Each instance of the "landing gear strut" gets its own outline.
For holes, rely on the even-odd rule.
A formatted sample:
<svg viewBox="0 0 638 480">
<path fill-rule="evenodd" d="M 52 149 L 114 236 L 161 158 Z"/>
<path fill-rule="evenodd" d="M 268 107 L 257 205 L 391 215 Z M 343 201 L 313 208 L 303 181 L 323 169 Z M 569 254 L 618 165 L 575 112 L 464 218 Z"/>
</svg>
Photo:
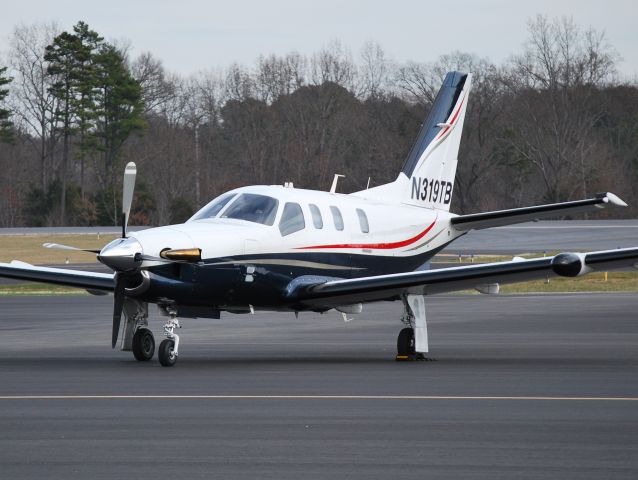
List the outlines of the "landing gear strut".
<svg viewBox="0 0 638 480">
<path fill-rule="evenodd" d="M 176 317 L 176 310 L 170 309 L 166 311 L 169 315 L 169 319 L 164 326 L 164 333 L 167 338 L 161 342 L 158 352 L 158 356 L 160 364 L 165 367 L 172 366 L 176 363 L 178 355 L 179 337 L 178 335 L 174 333 L 175 328 L 181 328 L 179 321 Z"/>
</svg>

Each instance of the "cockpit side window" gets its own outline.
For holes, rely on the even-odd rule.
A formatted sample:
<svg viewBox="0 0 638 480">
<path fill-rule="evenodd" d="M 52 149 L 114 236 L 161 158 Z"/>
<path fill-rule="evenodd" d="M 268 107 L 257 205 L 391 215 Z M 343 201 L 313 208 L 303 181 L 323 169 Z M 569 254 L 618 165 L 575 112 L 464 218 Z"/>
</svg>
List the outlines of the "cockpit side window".
<svg viewBox="0 0 638 480">
<path fill-rule="evenodd" d="M 278 206 L 278 200 L 269 196 L 245 193 L 238 196 L 223 213 L 221 218 L 227 218 L 243 220 L 271 226 L 273 226 Z"/>
<path fill-rule="evenodd" d="M 216 217 L 220 212 L 237 193 L 230 192 L 217 197 L 193 216 L 190 220 L 198 220 L 212 218 Z"/>
<path fill-rule="evenodd" d="M 312 216 L 313 224 L 316 229 L 322 229 L 323 227 L 323 222 L 321 212 L 317 206 L 313 204 L 309 204 L 310 211 Z"/>
<path fill-rule="evenodd" d="M 302 209 L 298 203 L 286 203 L 282 215 L 279 225 L 279 229 L 283 237 L 305 228 L 305 222 Z"/>
<path fill-rule="evenodd" d="M 366 214 L 363 210 L 358 208 L 356 210 L 359 220 L 360 228 L 362 233 L 369 233 L 369 224 L 368 219 Z"/>
<path fill-rule="evenodd" d="M 330 209 L 333 217 L 334 225 L 336 230 L 340 231 L 344 230 L 344 224 L 342 215 L 339 209 L 335 206 L 330 206 Z"/>
</svg>

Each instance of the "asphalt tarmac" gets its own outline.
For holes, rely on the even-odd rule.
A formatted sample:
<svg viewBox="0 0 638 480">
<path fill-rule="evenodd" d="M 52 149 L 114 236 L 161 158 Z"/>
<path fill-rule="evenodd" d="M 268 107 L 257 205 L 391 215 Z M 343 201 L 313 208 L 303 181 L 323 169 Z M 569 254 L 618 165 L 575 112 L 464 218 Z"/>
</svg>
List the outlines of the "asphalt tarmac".
<svg viewBox="0 0 638 480">
<path fill-rule="evenodd" d="M 393 361 L 401 304 L 370 305 L 349 324 L 338 315 L 258 313 L 254 316 L 224 315 L 221 320 L 182 320 L 180 359 L 174 368 L 162 368 L 156 360 L 137 364 L 130 353 L 110 350 L 110 296 L 0 297 L 2 346 L 0 353 L 0 478 L 301 478 L 596 478 L 638 478 L 638 302 L 636 294 L 588 294 L 584 295 L 504 296 L 442 296 L 429 298 L 430 361 L 399 363 Z M 151 326 L 159 344 L 162 319 L 152 310 Z"/>
<path fill-rule="evenodd" d="M 548 221 L 530 222 L 509 226 L 472 231 L 451 243 L 442 253 L 469 254 L 517 254 L 533 252 L 570 251 L 584 252 L 589 251 L 634 247 L 638 244 L 638 220 L 594 220 L 590 221 Z"/>
</svg>

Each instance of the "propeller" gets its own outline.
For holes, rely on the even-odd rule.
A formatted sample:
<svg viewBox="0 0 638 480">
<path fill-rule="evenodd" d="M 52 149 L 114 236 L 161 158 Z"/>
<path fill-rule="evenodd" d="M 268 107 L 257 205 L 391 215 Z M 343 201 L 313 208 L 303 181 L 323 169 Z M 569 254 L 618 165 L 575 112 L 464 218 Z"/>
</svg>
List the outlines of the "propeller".
<svg viewBox="0 0 638 480">
<path fill-rule="evenodd" d="M 122 314 L 125 300 L 124 291 L 126 284 L 125 274 L 117 272 L 116 271 L 114 279 L 115 280 L 114 297 L 113 319 L 112 324 L 112 348 L 115 348 L 118 338 Z"/>
<path fill-rule="evenodd" d="M 132 203 L 136 177 L 136 164 L 130 161 L 125 168 L 123 182 L 122 213 L 121 217 L 122 225 L 122 240 L 127 238 L 126 232 Z M 115 347 L 119 333 L 125 298 L 126 273 L 116 270 L 114 278 L 115 283 L 114 290 L 114 300 L 112 330 L 112 348 L 116 348 Z M 132 259 L 135 263 L 135 254 Z"/>
<path fill-rule="evenodd" d="M 100 253 L 100 249 L 86 249 L 54 243 L 44 243 L 42 246 L 49 249 L 67 250 L 76 251 L 80 251 L 98 254 Z"/>
<path fill-rule="evenodd" d="M 129 162 L 125 168 L 123 183 L 122 217 L 122 238 L 126 238 L 126 230 L 129 219 L 135 184 L 136 174 L 136 164 L 133 162 Z"/>
</svg>

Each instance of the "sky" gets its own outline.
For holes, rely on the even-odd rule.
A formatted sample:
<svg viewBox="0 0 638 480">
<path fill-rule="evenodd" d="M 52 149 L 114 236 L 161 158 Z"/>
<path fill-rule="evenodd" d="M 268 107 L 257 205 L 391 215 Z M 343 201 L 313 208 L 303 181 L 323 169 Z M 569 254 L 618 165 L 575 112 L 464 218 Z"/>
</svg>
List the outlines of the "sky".
<svg viewBox="0 0 638 480">
<path fill-rule="evenodd" d="M 283 54 L 293 51 L 311 55 L 336 38 L 356 56 L 366 41 L 377 41 L 389 57 L 400 63 L 410 60 L 420 62 L 435 61 L 439 56 L 456 50 L 475 54 L 499 63 L 521 49 L 527 35 L 527 21 L 538 14 L 554 17 L 571 16 L 577 24 L 603 31 L 622 58 L 618 69 L 624 78 L 638 78 L 638 2 L 634 0 L 532 0 L 525 2 L 497 0 L 474 1 L 456 0 L 449 2 L 422 0 L 323 0 L 311 2 L 300 0 L 224 0 L 111 0 L 98 2 L 91 0 L 12 0 L 5 5 L 0 19 L 0 51 L 6 51 L 10 34 L 16 25 L 56 21 L 62 29 L 68 30 L 81 19 L 106 39 L 130 42 L 132 56 L 148 51 L 163 61 L 165 69 L 185 75 L 228 65 L 235 62 L 251 65 L 260 54 Z"/>
</svg>

